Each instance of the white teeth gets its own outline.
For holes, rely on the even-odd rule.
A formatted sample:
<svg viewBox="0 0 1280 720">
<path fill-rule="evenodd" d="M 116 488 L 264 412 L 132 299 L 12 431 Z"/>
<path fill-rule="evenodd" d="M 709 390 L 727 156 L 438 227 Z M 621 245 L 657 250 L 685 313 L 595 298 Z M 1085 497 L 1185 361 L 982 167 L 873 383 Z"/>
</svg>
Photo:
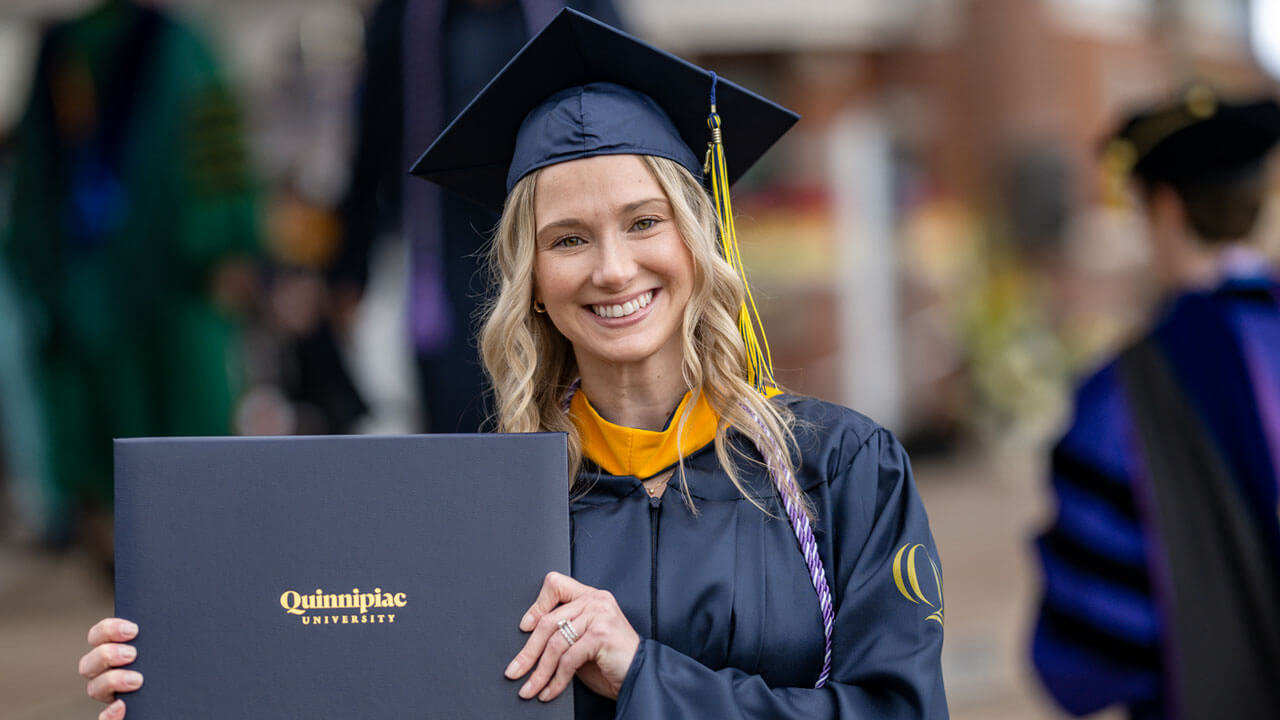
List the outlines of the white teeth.
<svg viewBox="0 0 1280 720">
<path fill-rule="evenodd" d="M 638 297 L 623 304 L 607 305 L 591 305 L 592 311 L 599 316 L 607 318 L 616 318 L 628 316 L 645 307 L 652 301 L 652 290 Z"/>
</svg>

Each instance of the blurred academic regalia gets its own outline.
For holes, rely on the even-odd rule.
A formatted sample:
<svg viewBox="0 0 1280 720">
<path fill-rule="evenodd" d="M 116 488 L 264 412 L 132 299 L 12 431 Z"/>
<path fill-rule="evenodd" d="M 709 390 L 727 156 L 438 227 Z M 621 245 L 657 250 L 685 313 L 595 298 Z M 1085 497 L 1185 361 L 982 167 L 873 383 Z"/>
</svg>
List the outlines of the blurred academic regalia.
<svg viewBox="0 0 1280 720">
<path fill-rule="evenodd" d="M 38 384 L 47 420 L 50 471 L 67 496 L 82 507 L 108 509 L 112 500 L 112 437 L 227 434 L 238 383 L 237 322 L 229 307 L 236 302 L 229 277 L 257 247 L 258 223 L 240 112 L 217 60 L 199 34 L 154 7 L 113 0 L 76 19 L 53 25 L 44 35 L 29 103 L 16 137 L 11 229 L 2 247 L 24 307 L 39 368 Z"/>
<path fill-rule="evenodd" d="M 1077 394 L 1074 422 L 1052 453 L 1052 485 L 1058 505 L 1053 525 L 1037 541 L 1046 584 L 1034 641 L 1034 662 L 1047 688 L 1066 710 L 1083 715 L 1118 703 L 1136 718 L 1280 718 L 1280 523 L 1276 512 L 1280 469 L 1280 279 L 1248 242 L 1265 189 L 1264 160 L 1280 136 L 1280 106 L 1268 99 L 1239 104 L 1224 101 L 1206 87 L 1195 86 L 1175 102 L 1132 117 L 1107 147 L 1107 163 L 1137 178 L 1151 219 L 1170 209 L 1182 228 L 1156 225 L 1156 231 L 1185 237 L 1209 262 L 1213 282 L 1183 288 L 1165 304 L 1151 330 L 1086 380 Z"/>
</svg>

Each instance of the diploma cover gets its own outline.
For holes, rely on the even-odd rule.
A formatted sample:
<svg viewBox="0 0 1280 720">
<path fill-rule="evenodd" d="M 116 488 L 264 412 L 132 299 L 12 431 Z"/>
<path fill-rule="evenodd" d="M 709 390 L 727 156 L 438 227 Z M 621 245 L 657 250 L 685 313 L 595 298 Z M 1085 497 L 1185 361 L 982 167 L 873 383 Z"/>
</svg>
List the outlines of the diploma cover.
<svg viewBox="0 0 1280 720">
<path fill-rule="evenodd" d="M 399 719 L 412 718 L 573 718 L 571 690 L 550 703 L 518 699 L 519 681 L 506 681 L 502 672 L 525 642 L 517 623 L 535 599 L 547 571 L 570 572 L 566 437 L 549 434 L 147 439 L 116 440 L 116 614 L 139 623 L 138 658 L 132 667 L 145 675 L 144 687 L 125 696 L 130 720 L 217 718 Z"/>
</svg>

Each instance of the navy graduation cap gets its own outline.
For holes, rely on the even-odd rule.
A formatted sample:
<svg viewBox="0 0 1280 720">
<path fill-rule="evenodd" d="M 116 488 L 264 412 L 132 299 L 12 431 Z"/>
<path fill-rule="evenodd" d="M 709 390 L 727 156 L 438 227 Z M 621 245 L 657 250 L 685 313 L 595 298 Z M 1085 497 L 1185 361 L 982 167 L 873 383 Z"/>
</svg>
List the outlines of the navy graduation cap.
<svg viewBox="0 0 1280 720">
<path fill-rule="evenodd" d="M 1105 161 L 1116 170 L 1135 175 L 1150 183 L 1168 182 L 1176 185 L 1219 182 L 1256 169 L 1280 138 L 1280 105 L 1268 98 L 1237 102 L 1226 101 L 1207 85 L 1197 84 L 1191 86 L 1173 101 L 1134 114 L 1125 120 L 1105 149 Z"/>
<path fill-rule="evenodd" d="M 462 111 L 417 161 L 410 172 L 499 212 L 509 192 L 522 177 L 540 167 L 585 157 L 615 154 L 653 155 L 676 161 L 697 178 L 708 179 L 720 227 L 722 253 L 743 279 L 747 297 L 739 311 L 738 325 L 747 350 L 748 380 L 761 391 L 773 385 L 770 354 L 739 252 L 728 188 L 799 119 L 798 115 L 742 87 L 568 7 L 537 33 Z M 725 160 L 725 144 L 731 145 L 736 166 L 730 171 Z"/>
<path fill-rule="evenodd" d="M 416 162 L 411 172 L 499 212 L 511 187 L 529 171 L 545 165 L 602 154 L 647 154 L 675 160 L 700 179 L 709 163 L 704 161 L 712 133 L 708 123 L 712 102 L 728 126 L 725 130 L 735 166 L 726 176 L 731 184 L 798 120 L 798 115 L 735 84 L 575 10 L 566 8 L 532 38 L 466 107 Z"/>
</svg>

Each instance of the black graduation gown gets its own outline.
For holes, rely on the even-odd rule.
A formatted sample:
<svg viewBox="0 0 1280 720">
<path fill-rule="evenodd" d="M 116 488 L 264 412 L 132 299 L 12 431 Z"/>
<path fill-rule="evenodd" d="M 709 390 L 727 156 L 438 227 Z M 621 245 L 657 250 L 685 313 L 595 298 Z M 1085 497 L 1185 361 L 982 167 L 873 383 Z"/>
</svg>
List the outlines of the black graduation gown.
<svg viewBox="0 0 1280 720">
<path fill-rule="evenodd" d="M 905 452 L 889 432 L 852 410 L 809 398 L 780 396 L 795 411 L 801 460 L 796 476 L 816 509 L 815 533 L 835 608 L 831 681 L 822 689 L 812 688 L 821 670 L 824 643 L 820 608 L 802 554 L 763 466 L 740 461 L 742 480 L 775 517 L 769 517 L 740 494 L 720 467 L 711 444 L 685 458 L 685 478 L 696 512 L 682 499 L 678 471 L 664 497 L 651 500 L 637 478 L 608 476 L 587 461 L 583 479 L 590 487 L 571 504 L 573 577 L 586 584 L 611 591 L 642 640 L 615 704 L 575 683 L 577 718 L 661 719 L 690 718 L 947 718 L 941 671 L 942 591 L 935 547 Z M 736 435 L 732 440 L 752 458 L 760 457 L 747 441 Z"/>
</svg>

